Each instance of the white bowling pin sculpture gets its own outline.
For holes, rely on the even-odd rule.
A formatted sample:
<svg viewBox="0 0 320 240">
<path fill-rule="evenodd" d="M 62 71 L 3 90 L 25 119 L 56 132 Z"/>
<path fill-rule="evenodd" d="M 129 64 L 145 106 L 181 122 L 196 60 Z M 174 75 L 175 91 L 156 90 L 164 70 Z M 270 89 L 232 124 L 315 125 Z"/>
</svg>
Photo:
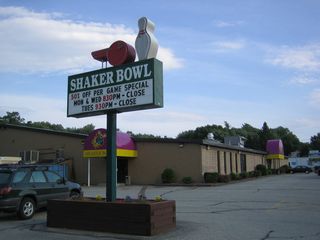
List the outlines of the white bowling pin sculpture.
<svg viewBox="0 0 320 240">
<path fill-rule="evenodd" d="M 151 21 L 145 17 L 141 17 L 138 21 L 139 32 L 135 42 L 135 46 L 136 50 L 139 60 L 149 59 L 152 58 L 156 58 L 157 53 L 158 49 L 158 43 L 153 33 L 155 28 L 155 24 Z"/>
</svg>

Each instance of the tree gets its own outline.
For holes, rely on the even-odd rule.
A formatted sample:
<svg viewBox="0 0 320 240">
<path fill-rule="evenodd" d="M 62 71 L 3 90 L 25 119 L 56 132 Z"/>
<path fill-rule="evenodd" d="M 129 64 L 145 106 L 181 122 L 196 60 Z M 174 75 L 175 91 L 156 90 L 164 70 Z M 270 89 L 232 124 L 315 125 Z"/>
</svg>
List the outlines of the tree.
<svg viewBox="0 0 320 240">
<path fill-rule="evenodd" d="M 266 122 L 264 122 L 262 127 L 258 134 L 260 138 L 260 148 L 261 150 L 265 150 L 266 148 L 266 144 L 268 140 L 273 139 L 275 138 L 274 134 L 272 132 Z"/>
<path fill-rule="evenodd" d="M 245 142 L 245 147 L 258 150 L 265 150 L 265 146 L 264 148 L 261 148 L 260 139 L 258 135 L 259 134 L 251 134 L 246 137 L 247 140 Z"/>
<path fill-rule="evenodd" d="M 64 131 L 68 132 L 79 133 L 88 134 L 94 130 L 95 126 L 92 124 L 88 124 L 81 128 L 65 128 L 60 124 L 53 124 L 49 122 L 45 121 L 36 122 L 28 121 L 25 124 L 25 119 L 20 116 L 19 112 L 7 112 L 5 113 L 7 114 L 2 117 L 0 117 L 0 122 L 6 123 L 9 124 L 24 125 L 36 128 L 48 129 L 58 131 Z"/>
<path fill-rule="evenodd" d="M 23 124 L 25 120 L 25 119 L 20 116 L 19 112 L 6 112 L 6 115 L 1 118 L 1 121 L 5 122 L 3 123 L 14 124 Z"/>
<path fill-rule="evenodd" d="M 150 139 L 161 138 L 161 136 L 156 136 L 152 134 L 145 134 L 139 133 L 135 134 L 131 132 L 127 132 L 127 134 L 128 134 L 135 138 L 145 138 Z"/>
<path fill-rule="evenodd" d="M 313 136 L 310 138 L 310 145 L 313 150 L 320 150 L 320 133 L 316 133 L 318 134 Z"/>
<path fill-rule="evenodd" d="M 90 134 L 95 128 L 96 127 L 92 124 L 89 124 L 85 125 L 85 126 L 81 128 L 81 132 L 86 134 Z"/>
<path fill-rule="evenodd" d="M 234 135 L 242 136 L 246 138 L 245 147 L 265 151 L 266 149 L 266 144 L 268 140 L 275 139 L 281 139 L 284 146 L 285 156 L 292 152 L 298 150 L 301 144 L 297 136 L 292 133 L 288 128 L 280 127 L 273 129 L 269 128 L 268 124 L 265 121 L 261 129 L 256 128 L 247 123 L 243 124 L 241 128 L 237 128 L 231 127 L 229 123 L 225 122 L 223 127 L 219 125 L 208 125 L 196 128 L 195 130 L 191 130 L 185 131 L 179 134 L 176 138 L 198 139 L 202 139 L 206 138 L 207 134 L 211 132 L 213 133 L 216 140 L 223 142 L 225 136 L 236 136 Z M 303 150 L 306 151 L 306 149 Z"/>
<path fill-rule="evenodd" d="M 308 157 L 310 148 L 310 144 L 308 143 L 301 143 L 299 148 L 300 156 L 301 157 Z"/>
<path fill-rule="evenodd" d="M 224 121 L 224 125 L 226 129 L 230 129 L 231 125 L 226 121 Z"/>
<path fill-rule="evenodd" d="M 193 137 L 192 138 L 194 131 L 195 130 L 186 130 L 188 131 L 184 131 L 180 133 L 177 135 L 177 139 L 192 139 Z"/>
<path fill-rule="evenodd" d="M 261 148 L 259 133 L 260 130 L 259 129 L 254 127 L 247 123 L 246 123 L 242 125 L 240 134 L 239 135 L 243 136 L 247 139 L 245 143 L 245 147 L 260 150 L 266 150 L 263 148 Z"/>
<path fill-rule="evenodd" d="M 291 132 L 288 128 L 280 127 L 279 127 L 272 130 L 275 137 L 275 138 L 280 139 L 282 140 L 284 147 L 284 153 L 285 155 L 289 155 L 292 151 L 293 152 L 300 149 L 301 143 L 296 135 Z M 304 150 L 305 152 L 305 149 Z"/>
<path fill-rule="evenodd" d="M 95 129 L 95 126 L 92 124 L 88 124 L 83 127 L 81 128 L 74 128 L 76 127 L 70 128 L 66 128 L 65 131 L 70 132 L 76 133 L 89 134 Z"/>
<path fill-rule="evenodd" d="M 57 131 L 64 131 L 64 127 L 60 124 L 51 124 L 51 123 L 46 121 L 34 122 L 29 121 L 28 120 L 27 125 L 32 127 L 37 128 L 49 129 Z"/>
</svg>

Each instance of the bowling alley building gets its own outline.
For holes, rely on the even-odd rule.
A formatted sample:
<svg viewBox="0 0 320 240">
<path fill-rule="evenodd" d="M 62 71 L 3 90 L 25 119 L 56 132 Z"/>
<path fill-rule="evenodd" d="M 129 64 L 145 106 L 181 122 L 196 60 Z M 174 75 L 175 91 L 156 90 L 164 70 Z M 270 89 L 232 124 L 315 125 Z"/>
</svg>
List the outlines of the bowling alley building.
<svg viewBox="0 0 320 240">
<path fill-rule="evenodd" d="M 181 182 L 184 177 L 191 177 L 194 182 L 200 183 L 204 182 L 204 172 L 217 172 L 221 174 L 248 172 L 253 171 L 258 164 L 267 164 L 266 160 L 267 152 L 244 148 L 244 138 L 238 136 L 227 137 L 223 143 L 216 141 L 211 134 L 207 139 L 191 140 L 164 138 L 143 139 L 133 138 L 125 133 L 117 132 L 117 177 L 119 183 L 136 184 L 160 184 L 162 171 L 167 168 L 173 169 L 177 178 L 177 182 Z M 0 124 L 0 156 L 21 157 L 27 162 L 35 162 L 50 163 L 54 162 L 69 163 L 69 174 L 71 178 L 82 184 L 101 184 L 106 182 L 106 160 L 102 157 L 95 157 L 103 151 L 97 152 L 97 144 L 103 144 L 104 131 L 95 131 L 99 135 L 95 135 L 89 142 L 95 148 L 91 149 L 85 149 L 86 143 L 91 135 L 80 134 L 42 129 L 18 125 Z M 279 166 L 284 164 L 280 162 Z"/>
</svg>

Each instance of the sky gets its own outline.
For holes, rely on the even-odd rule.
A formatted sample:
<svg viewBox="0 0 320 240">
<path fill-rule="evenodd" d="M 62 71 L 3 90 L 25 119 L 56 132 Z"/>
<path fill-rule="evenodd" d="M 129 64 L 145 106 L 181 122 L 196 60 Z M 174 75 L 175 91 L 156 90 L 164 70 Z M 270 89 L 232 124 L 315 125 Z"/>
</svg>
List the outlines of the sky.
<svg viewBox="0 0 320 240">
<path fill-rule="evenodd" d="M 139 18 L 145 16 L 155 23 L 155 36 L 159 43 L 158 59 L 164 63 L 164 108 L 122 113 L 117 115 L 117 127 L 122 131 L 129 131 L 171 137 L 175 137 L 183 131 L 206 125 L 216 124 L 223 125 L 226 120 L 232 127 L 241 127 L 245 122 L 260 129 L 265 121 L 271 129 L 280 126 L 289 128 L 302 142 L 306 142 L 320 131 L 320 1 L 314 0 L 243 0 L 163 1 L 129 0 L 119 1 L 49 0 L 45 1 L 39 0 L 0 0 L 0 117 L 8 112 L 17 111 L 28 121 L 46 121 L 68 127 L 81 127 L 91 123 L 98 128 L 106 128 L 106 115 L 83 118 L 67 118 L 67 80 L 69 75 L 100 69 L 102 64 L 91 58 L 92 51 L 108 47 L 117 40 L 122 40 L 134 46 L 135 39 L 139 30 L 137 23 Z"/>
</svg>

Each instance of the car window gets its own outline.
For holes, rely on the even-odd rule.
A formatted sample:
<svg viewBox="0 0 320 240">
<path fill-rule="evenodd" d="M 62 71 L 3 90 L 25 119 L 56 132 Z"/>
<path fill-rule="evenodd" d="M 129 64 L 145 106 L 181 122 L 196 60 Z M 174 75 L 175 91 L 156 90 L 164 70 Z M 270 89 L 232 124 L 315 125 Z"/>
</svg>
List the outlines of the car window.
<svg viewBox="0 0 320 240">
<path fill-rule="evenodd" d="M 15 173 L 14 177 L 12 182 L 14 183 L 18 183 L 23 181 L 23 180 L 27 174 L 27 171 L 19 171 Z"/>
<path fill-rule="evenodd" d="M 49 171 L 45 171 L 45 173 L 47 177 L 49 182 L 52 183 L 56 183 L 57 181 L 58 180 L 62 178 L 57 174 L 53 172 Z"/>
<path fill-rule="evenodd" d="M 46 181 L 46 179 L 42 171 L 36 171 L 32 172 L 32 174 L 30 180 L 31 184 L 32 182 L 41 183 L 45 183 Z"/>
<path fill-rule="evenodd" d="M 0 184 L 3 184 L 8 183 L 10 177 L 10 173 L 2 172 L 0 174 Z"/>
</svg>

